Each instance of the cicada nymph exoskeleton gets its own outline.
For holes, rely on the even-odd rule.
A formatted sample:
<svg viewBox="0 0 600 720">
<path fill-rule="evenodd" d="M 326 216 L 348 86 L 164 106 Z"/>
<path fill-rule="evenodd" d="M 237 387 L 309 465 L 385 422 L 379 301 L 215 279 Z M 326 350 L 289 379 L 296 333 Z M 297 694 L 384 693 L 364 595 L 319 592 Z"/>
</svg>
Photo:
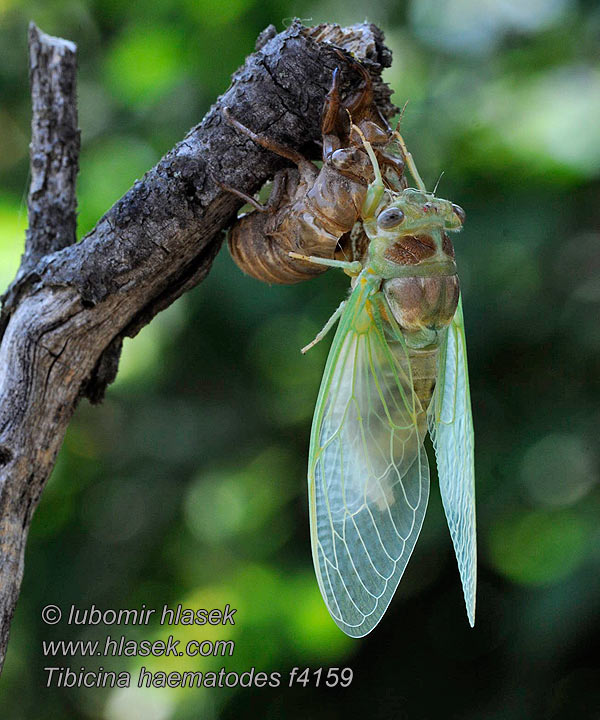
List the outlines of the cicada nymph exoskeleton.
<svg viewBox="0 0 600 720">
<path fill-rule="evenodd" d="M 310 278 L 328 269 L 294 257 L 290 253 L 315 256 L 331 259 L 337 257 L 358 259 L 365 253 L 367 242 L 358 222 L 369 184 L 373 179 L 373 169 L 356 126 L 375 150 L 386 185 L 396 192 L 406 186 L 403 178 L 404 164 L 402 152 L 394 148 L 394 134 L 374 102 L 372 82 L 368 71 L 358 62 L 352 63 L 363 79 L 359 90 L 342 101 L 339 88 L 339 69 L 334 70 L 331 85 L 322 113 L 322 165 L 321 169 L 297 151 L 254 132 L 235 119 L 227 108 L 223 112 L 231 124 L 258 144 L 290 160 L 297 167 L 283 169 L 275 175 L 269 199 L 265 205 L 232 188 L 227 188 L 251 204 L 256 210 L 239 218 L 229 232 L 229 250 L 236 264 L 247 274 L 268 283 L 291 284 Z"/>
</svg>

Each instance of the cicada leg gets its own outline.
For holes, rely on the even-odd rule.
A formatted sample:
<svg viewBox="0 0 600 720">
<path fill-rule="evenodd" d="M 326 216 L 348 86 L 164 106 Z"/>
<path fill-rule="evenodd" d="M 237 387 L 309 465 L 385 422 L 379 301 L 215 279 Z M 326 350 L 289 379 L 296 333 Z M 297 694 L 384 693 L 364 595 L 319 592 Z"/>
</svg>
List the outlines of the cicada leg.
<svg viewBox="0 0 600 720">
<path fill-rule="evenodd" d="M 366 151 L 372 164 L 374 175 L 374 179 L 369 185 L 364 203 L 362 209 L 362 219 L 368 219 L 373 217 L 378 206 L 382 199 L 385 188 L 379 164 L 377 158 L 370 142 L 365 137 L 364 133 L 358 126 L 353 124 L 352 129 L 357 132 L 361 138 Z"/>
<path fill-rule="evenodd" d="M 222 182 L 215 178 L 213 178 L 214 182 L 225 191 L 237 196 L 238 197 L 248 204 L 254 207 L 256 211 L 263 213 L 269 211 L 268 205 L 261 203 L 251 196 Z"/>
<path fill-rule="evenodd" d="M 291 148 L 281 144 L 269 137 L 255 132 L 243 124 L 232 116 L 229 108 L 223 107 L 222 112 L 227 121 L 238 130 L 259 145 L 287 159 L 296 164 L 301 174 L 306 180 L 313 179 L 318 173 L 318 168 L 311 161 L 306 158 L 299 152 Z"/>
<path fill-rule="evenodd" d="M 353 65 L 357 71 L 362 77 L 363 83 L 358 91 L 346 101 L 345 106 L 352 116 L 362 117 L 366 110 L 372 108 L 373 102 L 373 91 L 372 80 L 369 72 L 361 63 L 354 60 Z"/>
<path fill-rule="evenodd" d="M 262 204 L 253 197 L 244 192 L 225 184 L 213 177 L 214 182 L 219 185 L 222 189 L 235 195 L 255 208 L 257 212 L 266 213 L 271 213 L 276 211 L 281 203 L 286 192 L 287 172 L 288 171 L 284 170 L 276 173 L 273 179 L 273 184 L 266 204 Z"/>
<path fill-rule="evenodd" d="M 321 128 L 323 137 L 333 134 L 337 136 L 336 128 L 338 120 L 340 106 L 339 83 L 339 69 L 337 66 L 332 73 L 332 83 L 329 91 L 326 97 L 322 113 Z M 324 142 L 323 153 L 324 160 L 332 150 L 337 148 L 326 149 Z"/>
<path fill-rule="evenodd" d="M 328 320 L 325 325 L 311 342 L 301 349 L 301 353 L 304 354 L 321 341 L 332 328 L 342 314 L 345 305 L 347 301 L 343 300 L 333 314 Z"/>
<path fill-rule="evenodd" d="M 342 104 L 339 92 L 339 82 L 340 72 L 339 67 L 335 68 L 332 75 L 332 81 L 330 89 L 326 97 L 322 114 L 321 127 L 323 142 L 323 158 L 325 162 L 331 154 L 345 144 L 341 137 L 347 136 L 347 115 L 356 116 L 360 121 L 366 113 L 373 112 L 373 95 L 371 75 L 357 60 L 351 60 L 339 50 L 334 49 L 344 63 L 350 62 L 357 72 L 362 76 L 363 82 L 360 88 L 348 99 Z M 387 124 L 382 119 L 383 125 Z"/>
<path fill-rule="evenodd" d="M 362 271 L 362 264 L 358 261 L 350 261 L 338 260 L 313 256 L 309 256 L 293 252 L 288 252 L 289 257 L 318 265 L 337 268 L 341 269 L 348 274 L 352 276 L 356 276 Z"/>
<path fill-rule="evenodd" d="M 352 95 L 348 98 L 344 104 L 344 109 L 350 112 L 354 116 L 362 118 L 367 110 L 371 111 L 373 103 L 373 89 L 371 76 L 367 69 L 359 62 L 353 58 L 349 58 L 338 49 L 334 48 L 336 53 L 344 63 L 350 63 L 357 73 L 361 75 L 363 81 L 359 89 Z M 336 68 L 333 75 L 332 87 L 326 99 L 326 109 L 328 102 L 331 106 L 328 114 L 332 123 L 329 127 L 328 132 L 333 131 L 334 126 L 333 122 L 339 118 L 338 113 L 340 105 L 338 87 L 338 76 L 339 70 Z"/>
</svg>

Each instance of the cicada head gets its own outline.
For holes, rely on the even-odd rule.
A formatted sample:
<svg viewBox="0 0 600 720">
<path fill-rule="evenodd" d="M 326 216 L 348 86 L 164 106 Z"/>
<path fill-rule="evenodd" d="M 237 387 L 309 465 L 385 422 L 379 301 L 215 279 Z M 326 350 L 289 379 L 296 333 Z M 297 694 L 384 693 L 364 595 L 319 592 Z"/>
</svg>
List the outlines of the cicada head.
<svg viewBox="0 0 600 720">
<path fill-rule="evenodd" d="M 451 231 L 460 231 L 466 218 L 464 210 L 450 201 L 435 197 L 435 195 L 412 188 L 408 188 L 398 193 L 386 193 L 385 200 L 381 204 L 378 212 L 373 220 L 365 224 L 367 231 L 371 237 L 376 235 L 392 238 L 436 229 Z"/>
<path fill-rule="evenodd" d="M 355 147 L 341 148 L 332 152 L 327 161 L 333 168 L 345 175 L 349 175 L 359 178 L 366 183 L 372 176 L 372 171 L 371 164 L 367 155 L 362 149 Z"/>
</svg>

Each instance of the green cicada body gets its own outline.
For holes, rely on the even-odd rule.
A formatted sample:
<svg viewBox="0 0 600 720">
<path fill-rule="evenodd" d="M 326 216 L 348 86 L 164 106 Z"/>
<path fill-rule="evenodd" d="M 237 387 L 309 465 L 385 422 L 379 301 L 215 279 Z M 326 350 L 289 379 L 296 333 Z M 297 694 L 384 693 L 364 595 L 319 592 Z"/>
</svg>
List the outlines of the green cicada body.
<svg viewBox="0 0 600 720">
<path fill-rule="evenodd" d="M 428 430 L 435 450 L 442 499 L 460 571 L 469 622 L 475 623 L 476 549 L 473 428 L 470 403 L 464 326 L 453 248 L 446 232 L 461 229 L 465 214 L 459 207 L 426 192 L 409 154 L 405 156 L 420 188 L 395 191 L 384 186 L 374 153 L 364 141 L 375 172 L 375 181 L 370 185 L 361 218 L 369 243 L 367 258 L 360 262 L 312 261 L 341 267 L 353 277 L 351 295 L 338 309 L 317 340 L 340 318 L 321 383 L 311 434 L 308 475 L 312 552 L 319 587 L 333 619 L 344 632 L 357 638 L 366 634 L 380 621 L 398 585 L 421 530 L 429 494 L 429 470 L 424 441 Z"/>
</svg>

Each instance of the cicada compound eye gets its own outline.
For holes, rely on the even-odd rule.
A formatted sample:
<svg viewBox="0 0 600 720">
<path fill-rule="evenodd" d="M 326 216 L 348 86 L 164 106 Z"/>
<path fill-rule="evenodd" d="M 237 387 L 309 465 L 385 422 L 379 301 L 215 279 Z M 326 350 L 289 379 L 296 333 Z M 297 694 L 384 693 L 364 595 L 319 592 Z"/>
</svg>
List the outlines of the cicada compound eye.
<svg viewBox="0 0 600 720">
<path fill-rule="evenodd" d="M 466 219 L 466 214 L 464 210 L 459 206 L 455 204 L 452 204 L 452 209 L 454 213 L 458 218 L 460 221 L 463 225 Z"/>
<path fill-rule="evenodd" d="M 351 170 L 356 166 L 363 164 L 363 153 L 359 150 L 355 148 L 340 148 L 332 153 L 329 159 L 332 166 L 338 170 L 345 171 Z"/>
<path fill-rule="evenodd" d="M 377 221 L 378 226 L 383 230 L 387 230 L 395 228 L 403 222 L 405 215 L 399 208 L 393 207 L 385 210 L 378 216 Z"/>
</svg>

